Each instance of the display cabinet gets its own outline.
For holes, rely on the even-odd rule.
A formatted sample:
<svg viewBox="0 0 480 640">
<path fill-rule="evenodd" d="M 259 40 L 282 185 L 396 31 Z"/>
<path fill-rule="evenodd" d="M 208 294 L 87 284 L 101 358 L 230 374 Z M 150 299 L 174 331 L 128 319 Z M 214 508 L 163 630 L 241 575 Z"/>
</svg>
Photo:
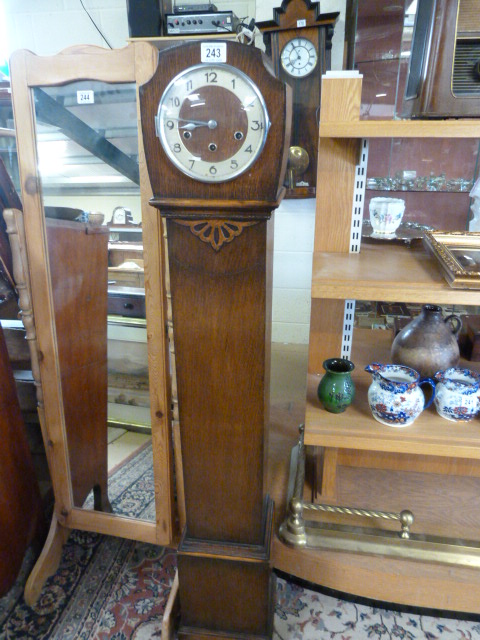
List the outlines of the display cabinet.
<svg viewBox="0 0 480 640">
<path fill-rule="evenodd" d="M 400 198 L 405 201 L 405 214 L 402 222 L 407 222 L 411 229 L 421 224 L 444 230 L 469 230 L 470 210 L 470 195 L 478 170 L 478 138 L 445 138 L 427 139 L 421 138 L 377 138 L 369 140 L 369 159 L 367 171 L 364 211 L 367 220 L 370 199 L 374 197 L 387 197 Z M 369 228 L 368 222 L 364 222 L 363 232 L 365 236 Z M 455 210 L 455 216 L 450 215 Z"/>
<path fill-rule="evenodd" d="M 446 229 L 465 229 L 468 221 L 469 195 L 477 168 L 478 140 L 469 138 L 403 138 L 379 137 L 369 139 L 369 157 L 364 208 L 368 216 L 368 205 L 371 197 L 395 197 L 404 199 L 406 203 L 404 221 Z M 405 90 L 408 77 L 416 3 L 372 2 L 360 3 L 356 6 L 355 55 L 355 68 L 363 75 L 360 114 L 361 119 L 387 120 L 397 116 L 405 117 L 408 101 L 405 101 Z M 459 214 L 460 210 L 466 214 L 462 219 Z M 458 213 L 454 216 L 449 215 L 452 210 Z M 457 3 L 451 9 L 456 13 Z M 455 30 L 455 18 L 451 29 Z"/>
<path fill-rule="evenodd" d="M 361 243 L 361 231 L 369 139 L 389 138 L 434 139 L 448 138 L 475 139 L 480 135 L 480 122 L 473 120 L 418 121 L 394 120 L 360 120 L 361 76 L 328 74 L 323 78 L 317 185 L 317 204 L 312 283 L 312 302 L 308 384 L 304 441 L 307 452 L 306 482 L 303 486 L 303 509 L 348 505 L 340 516 L 314 514 L 320 544 L 316 549 L 298 535 L 296 547 L 277 547 L 276 566 L 328 587 L 371 598 L 418 606 L 477 612 L 480 581 L 473 556 L 479 543 L 472 542 L 468 551 L 459 540 L 478 540 L 478 517 L 477 500 L 480 470 L 480 433 L 478 422 L 453 424 L 438 417 L 433 407 L 423 412 L 411 427 L 396 429 L 376 423 L 367 404 L 367 391 L 372 378 L 363 369 L 372 361 L 389 362 L 393 332 L 354 328 L 355 301 L 369 300 L 378 302 L 477 306 L 480 302 L 480 291 L 453 289 L 447 284 L 435 259 L 418 242 L 415 246 Z M 323 372 L 323 360 L 341 355 L 355 362 L 356 400 L 343 414 L 331 414 L 322 408 L 315 393 Z M 384 512 L 368 534 L 390 531 L 390 540 L 399 540 L 394 550 L 383 543 L 362 552 L 361 531 L 366 535 L 364 515 L 377 517 L 379 511 Z M 402 509 L 411 509 L 415 515 L 413 530 L 419 537 L 406 543 L 389 524 Z M 302 525 L 302 504 L 292 501 L 288 523 Z M 338 541 L 345 538 L 345 517 L 351 525 L 351 545 L 340 550 Z M 432 542 L 441 556 L 415 546 L 420 540 Z M 340 519 L 343 523 L 330 538 L 328 527 L 337 526 Z M 469 362 L 470 368 L 478 368 L 478 363 Z"/>
</svg>

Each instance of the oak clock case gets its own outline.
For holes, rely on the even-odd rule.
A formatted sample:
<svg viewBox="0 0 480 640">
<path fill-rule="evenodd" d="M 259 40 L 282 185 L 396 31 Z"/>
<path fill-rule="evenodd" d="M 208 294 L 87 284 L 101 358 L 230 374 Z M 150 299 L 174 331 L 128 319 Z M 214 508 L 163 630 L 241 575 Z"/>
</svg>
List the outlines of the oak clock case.
<svg viewBox="0 0 480 640">
<path fill-rule="evenodd" d="M 273 43 L 272 57 L 276 60 L 279 77 L 292 86 L 294 99 L 293 110 L 292 135 L 290 145 L 292 149 L 291 160 L 286 183 L 290 197 L 307 197 L 315 195 L 316 173 L 316 159 L 318 142 L 318 123 L 322 75 L 330 65 L 326 61 L 326 51 L 325 30 L 314 27 L 277 33 Z M 303 169 L 296 164 L 299 153 L 303 161 Z"/>
<path fill-rule="evenodd" d="M 284 195 L 283 178 L 288 154 L 289 88 L 272 74 L 269 61 L 259 49 L 230 41 L 221 43 L 224 53 L 222 61 L 202 62 L 202 47 L 210 43 L 193 42 L 161 51 L 156 75 L 140 89 L 140 104 L 146 161 L 154 195 L 150 203 L 158 209 L 166 225 L 168 249 L 176 373 L 185 496 L 186 523 L 178 554 L 179 595 L 181 606 L 180 638 L 228 637 L 272 637 L 273 587 L 269 560 L 274 507 L 265 490 L 266 429 L 268 418 L 268 391 L 272 255 L 272 213 Z"/>
<path fill-rule="evenodd" d="M 152 204 L 168 204 L 175 209 L 185 207 L 188 198 L 202 199 L 201 209 L 218 208 L 211 200 L 227 200 L 226 207 L 242 209 L 243 205 L 233 205 L 234 201 L 259 203 L 274 202 L 283 194 L 276 181 L 276 175 L 285 170 L 286 160 L 283 148 L 284 129 L 276 123 L 284 120 L 285 102 L 268 99 L 266 94 L 278 86 L 270 61 L 259 50 L 247 56 L 241 67 L 235 66 L 230 57 L 220 67 L 230 88 L 233 82 L 251 89 L 252 110 L 241 109 L 241 94 L 220 86 L 221 82 L 209 82 L 204 74 L 204 88 L 206 100 L 206 117 L 189 118 L 201 122 L 201 126 L 194 122 L 183 123 L 168 118 L 161 108 L 172 99 L 179 98 L 174 111 L 178 113 L 188 105 L 180 106 L 180 97 L 170 93 L 174 85 L 182 93 L 181 84 L 172 81 L 179 76 L 188 83 L 191 74 L 198 79 L 197 73 L 218 73 L 218 62 L 200 63 L 200 42 L 171 47 L 159 53 L 159 71 L 150 85 L 140 88 L 140 102 L 146 159 L 154 196 Z M 225 167 L 226 174 L 202 176 L 197 175 L 197 167 L 190 169 L 197 143 L 207 158 L 228 155 L 229 164 L 240 147 L 252 163 L 241 165 L 239 174 L 231 166 Z M 247 45 L 215 40 L 215 47 L 220 42 L 227 47 L 227 56 L 232 56 L 231 52 L 248 49 Z M 190 153 L 189 161 L 181 161 L 167 141 Z M 228 100 L 228 120 L 215 125 L 217 110 L 224 112 Z M 210 142 L 217 146 L 218 150 L 206 150 Z M 235 113 L 230 112 L 230 102 L 235 106 Z M 249 130 L 245 129 L 246 121 L 241 118 L 248 118 Z M 228 129 L 227 140 L 220 139 Z M 211 109 L 216 110 L 211 118 L 208 114 Z M 241 140 L 234 139 L 237 133 L 241 134 Z M 248 141 L 253 138 L 257 143 L 250 145 Z M 154 170 L 158 166 L 163 167 L 161 172 Z"/>
</svg>

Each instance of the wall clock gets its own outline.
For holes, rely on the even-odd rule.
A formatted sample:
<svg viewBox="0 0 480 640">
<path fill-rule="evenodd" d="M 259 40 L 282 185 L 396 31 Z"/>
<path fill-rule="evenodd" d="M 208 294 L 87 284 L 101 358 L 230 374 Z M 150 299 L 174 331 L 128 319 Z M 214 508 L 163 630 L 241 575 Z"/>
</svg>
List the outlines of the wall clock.
<svg viewBox="0 0 480 640">
<path fill-rule="evenodd" d="M 298 37 L 289 41 L 283 48 L 280 55 L 281 65 L 285 73 L 294 78 L 304 78 L 314 71 L 316 67 L 318 59 L 317 51 L 314 44 L 308 38 Z"/>
<path fill-rule="evenodd" d="M 150 204 L 158 209 L 167 229 L 172 313 L 186 517 L 186 524 L 178 551 L 179 594 L 181 610 L 178 638 L 272 638 L 274 601 L 270 563 L 270 546 L 273 524 L 273 505 L 264 485 L 264 462 L 266 442 L 271 304 L 272 236 L 271 215 L 283 196 L 291 117 L 291 89 L 272 74 L 270 60 L 257 48 L 231 41 L 198 41 L 161 50 L 156 74 L 140 90 L 140 108 L 146 161 L 153 194 Z"/>
<path fill-rule="evenodd" d="M 331 44 L 335 24 L 339 16 L 339 12 L 320 14 L 320 3 L 307 0 L 284 0 L 279 8 L 273 9 L 273 20 L 257 23 L 257 27 L 262 31 L 267 54 L 271 56 L 276 74 L 293 88 L 293 114 L 290 161 L 285 183 L 288 188 L 287 197 L 315 197 L 319 110 L 321 90 L 321 76 L 331 67 Z"/>
</svg>

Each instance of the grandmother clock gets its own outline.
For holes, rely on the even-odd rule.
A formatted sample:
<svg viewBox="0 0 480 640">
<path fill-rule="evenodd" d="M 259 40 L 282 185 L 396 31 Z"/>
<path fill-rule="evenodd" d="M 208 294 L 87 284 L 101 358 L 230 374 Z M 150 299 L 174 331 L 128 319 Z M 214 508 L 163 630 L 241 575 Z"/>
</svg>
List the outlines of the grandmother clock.
<svg viewBox="0 0 480 640">
<path fill-rule="evenodd" d="M 262 33 L 267 55 L 271 56 L 276 74 L 282 80 L 291 85 L 293 92 L 293 116 L 289 165 L 287 175 L 287 197 L 296 198 L 315 197 L 319 127 L 319 116 L 322 75 L 331 68 L 331 52 L 334 27 L 339 16 L 339 12 L 320 14 L 320 3 L 307 0 L 283 0 L 281 6 L 273 10 L 273 20 L 256 23 Z"/>
<path fill-rule="evenodd" d="M 140 105 L 147 166 L 154 196 L 151 202 L 166 222 L 167 232 L 186 511 L 186 526 L 177 552 L 181 614 L 179 638 L 271 638 L 274 602 L 270 561 L 270 544 L 273 521 L 273 505 L 265 491 L 266 428 L 268 411 L 272 246 L 271 214 L 281 201 L 288 149 L 290 112 L 288 88 L 272 74 L 268 59 L 258 49 L 230 41 L 198 41 L 161 50 L 157 70 L 152 79 L 140 88 Z"/>
</svg>

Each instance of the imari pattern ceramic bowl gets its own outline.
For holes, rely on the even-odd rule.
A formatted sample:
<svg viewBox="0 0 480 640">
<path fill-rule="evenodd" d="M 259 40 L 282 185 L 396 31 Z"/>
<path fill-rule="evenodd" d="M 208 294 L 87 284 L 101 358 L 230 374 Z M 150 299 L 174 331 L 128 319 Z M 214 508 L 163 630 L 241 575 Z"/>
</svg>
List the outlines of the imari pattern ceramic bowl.
<svg viewBox="0 0 480 640">
<path fill-rule="evenodd" d="M 438 414 L 445 419 L 457 422 L 463 422 L 472 420 L 480 411 L 480 375 L 468 369 L 452 367 L 435 373 L 436 389 L 435 406 Z"/>
</svg>

